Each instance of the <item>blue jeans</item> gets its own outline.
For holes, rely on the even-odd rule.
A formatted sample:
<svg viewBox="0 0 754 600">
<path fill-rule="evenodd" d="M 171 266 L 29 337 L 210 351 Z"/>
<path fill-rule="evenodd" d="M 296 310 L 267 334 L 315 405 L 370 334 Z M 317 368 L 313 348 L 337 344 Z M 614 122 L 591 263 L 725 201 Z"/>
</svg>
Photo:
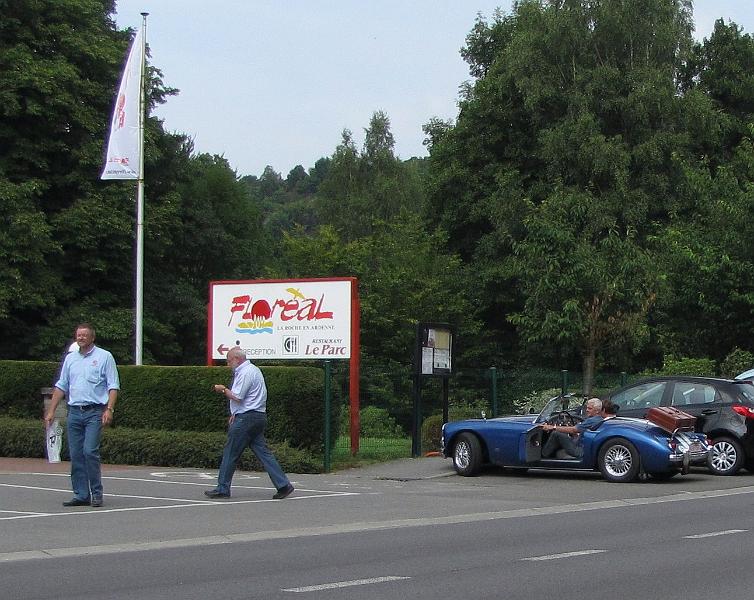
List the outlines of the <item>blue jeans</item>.
<svg viewBox="0 0 754 600">
<path fill-rule="evenodd" d="M 102 415 L 105 407 L 96 406 L 83 410 L 79 407 L 69 405 L 67 419 L 68 444 L 71 463 L 71 478 L 74 498 L 85 501 L 102 497 L 100 446 L 102 426 Z"/>
<path fill-rule="evenodd" d="M 267 445 L 264 435 L 267 419 L 265 413 L 253 411 L 236 415 L 228 430 L 228 434 L 219 471 L 217 490 L 222 493 L 229 494 L 232 479 L 237 463 L 246 447 L 250 448 L 259 460 L 277 490 L 285 487 L 289 484 L 289 480 Z"/>
</svg>

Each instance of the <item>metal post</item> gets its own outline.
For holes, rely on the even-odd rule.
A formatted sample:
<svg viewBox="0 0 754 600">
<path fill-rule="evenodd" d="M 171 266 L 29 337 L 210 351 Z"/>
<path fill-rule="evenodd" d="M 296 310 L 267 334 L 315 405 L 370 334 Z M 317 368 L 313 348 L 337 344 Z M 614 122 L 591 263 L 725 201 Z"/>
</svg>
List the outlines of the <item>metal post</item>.
<svg viewBox="0 0 754 600">
<path fill-rule="evenodd" d="M 562 370 L 561 373 L 561 394 L 565 396 L 568 392 L 568 370 Z"/>
<path fill-rule="evenodd" d="M 324 411 L 325 415 L 324 430 L 324 472 L 329 472 L 331 468 L 331 361 L 327 360 L 323 362 L 325 366 L 324 373 L 324 395 L 325 404 Z"/>
<path fill-rule="evenodd" d="M 420 456 L 421 450 L 421 375 L 418 373 L 414 375 L 413 421 L 412 434 L 412 457 L 416 458 Z"/>
<path fill-rule="evenodd" d="M 136 279 L 135 286 L 136 290 L 135 307 L 135 340 L 134 365 L 143 365 L 143 288 L 144 254 L 143 228 L 144 212 L 144 126 L 146 105 L 145 94 L 146 30 L 148 13 L 142 12 L 143 23 L 142 24 L 140 77 L 139 104 L 139 174 L 137 188 L 137 205 L 135 230 L 136 236 Z"/>
<path fill-rule="evenodd" d="M 442 380 L 443 414 L 443 424 L 447 423 L 449 418 L 449 379 L 447 376 L 443 376 Z"/>
<path fill-rule="evenodd" d="M 497 368 L 493 365 L 489 370 L 491 379 L 492 411 L 492 417 L 496 417 L 498 415 L 497 398 Z"/>
</svg>

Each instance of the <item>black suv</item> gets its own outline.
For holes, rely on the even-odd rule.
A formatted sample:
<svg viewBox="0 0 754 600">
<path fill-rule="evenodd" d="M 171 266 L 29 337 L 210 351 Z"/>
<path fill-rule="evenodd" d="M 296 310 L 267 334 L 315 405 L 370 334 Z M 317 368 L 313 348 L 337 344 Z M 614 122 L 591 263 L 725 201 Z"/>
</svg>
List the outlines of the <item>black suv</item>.
<svg viewBox="0 0 754 600">
<path fill-rule="evenodd" d="M 618 416 L 645 418 L 649 408 L 659 406 L 673 406 L 697 417 L 696 430 L 705 433 L 711 441 L 712 448 L 708 460 L 708 467 L 714 473 L 720 475 L 734 475 L 742 466 L 754 474 L 754 383 L 748 381 L 686 376 L 665 376 L 645 379 L 621 388 L 609 394 L 609 399 L 619 407 Z"/>
</svg>

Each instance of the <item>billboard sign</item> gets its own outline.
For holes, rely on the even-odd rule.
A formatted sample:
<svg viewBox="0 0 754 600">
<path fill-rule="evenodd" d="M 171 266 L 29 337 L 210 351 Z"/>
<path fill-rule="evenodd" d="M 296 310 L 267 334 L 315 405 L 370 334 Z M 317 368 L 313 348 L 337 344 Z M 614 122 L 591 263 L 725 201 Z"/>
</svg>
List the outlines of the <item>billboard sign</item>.
<svg viewBox="0 0 754 600">
<path fill-rule="evenodd" d="M 208 360 L 222 360 L 232 346 L 241 346 L 249 359 L 347 359 L 351 357 L 354 288 L 355 278 L 333 278 L 325 279 L 231 281 L 211 282 L 208 331 Z"/>
</svg>

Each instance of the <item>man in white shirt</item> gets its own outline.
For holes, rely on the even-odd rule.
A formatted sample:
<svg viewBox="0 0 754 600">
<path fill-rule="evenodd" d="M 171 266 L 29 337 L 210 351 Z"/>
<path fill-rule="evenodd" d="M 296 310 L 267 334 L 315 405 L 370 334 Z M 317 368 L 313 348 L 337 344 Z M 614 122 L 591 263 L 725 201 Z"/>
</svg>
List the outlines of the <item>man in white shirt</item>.
<svg viewBox="0 0 754 600">
<path fill-rule="evenodd" d="M 277 491 L 273 496 L 274 499 L 284 499 L 293 492 L 294 488 L 280 466 L 277 460 L 267 445 L 264 435 L 266 424 L 266 408 L 267 392 L 265 382 L 261 371 L 247 359 L 244 351 L 236 345 L 227 353 L 227 362 L 233 373 L 231 388 L 221 384 L 214 385 L 214 391 L 223 395 L 229 402 L 230 413 L 228 434 L 218 475 L 218 483 L 216 487 L 203 493 L 210 498 L 230 498 L 231 481 L 237 464 L 245 447 L 250 447 L 263 466 Z"/>
</svg>

